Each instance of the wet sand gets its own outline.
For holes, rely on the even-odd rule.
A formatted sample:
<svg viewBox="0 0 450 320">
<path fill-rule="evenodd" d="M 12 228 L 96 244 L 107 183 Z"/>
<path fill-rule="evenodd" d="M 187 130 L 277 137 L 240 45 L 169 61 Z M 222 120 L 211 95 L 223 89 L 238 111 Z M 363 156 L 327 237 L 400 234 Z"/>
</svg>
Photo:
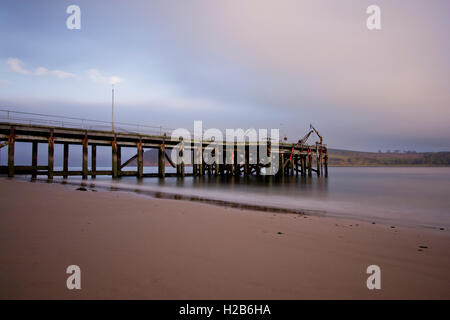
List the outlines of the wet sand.
<svg viewBox="0 0 450 320">
<path fill-rule="evenodd" d="M 94 191 L 78 191 L 76 186 L 27 182 L 0 178 L 0 299 L 380 299 L 450 299 L 450 234 L 448 230 L 396 227 L 353 220 L 294 214 L 262 212 L 229 208 L 193 202 L 151 198 L 127 192 Z M 66 267 L 73 264 L 81 267 L 81 290 L 67 290 L 66 285 Z M 381 290 L 368 290 L 366 286 L 366 267 L 374 264 L 381 267 Z"/>
</svg>

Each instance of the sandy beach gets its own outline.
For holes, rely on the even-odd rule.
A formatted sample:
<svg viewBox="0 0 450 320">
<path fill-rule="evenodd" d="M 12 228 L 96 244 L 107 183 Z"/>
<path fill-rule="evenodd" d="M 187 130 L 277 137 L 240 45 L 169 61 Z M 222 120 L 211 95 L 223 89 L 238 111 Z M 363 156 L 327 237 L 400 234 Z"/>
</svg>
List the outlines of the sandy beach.
<svg viewBox="0 0 450 320">
<path fill-rule="evenodd" d="M 401 227 L 327 217 L 250 211 L 184 201 L 157 199 L 132 193 L 97 190 L 78 191 L 76 186 L 14 180 L 0 178 L 0 299 L 450 299 L 450 234 L 448 230 Z M 66 267 L 73 264 L 81 266 L 81 290 L 67 290 L 66 285 Z M 366 268 L 374 264 L 381 267 L 381 290 L 368 290 Z"/>
</svg>

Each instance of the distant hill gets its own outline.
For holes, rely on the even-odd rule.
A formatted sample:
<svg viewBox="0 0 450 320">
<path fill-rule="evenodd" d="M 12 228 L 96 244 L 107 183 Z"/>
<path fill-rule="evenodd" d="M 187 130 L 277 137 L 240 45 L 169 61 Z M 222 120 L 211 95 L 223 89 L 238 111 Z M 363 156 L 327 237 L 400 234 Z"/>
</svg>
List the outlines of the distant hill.
<svg viewBox="0 0 450 320">
<path fill-rule="evenodd" d="M 417 153 L 413 152 L 405 153 L 383 153 L 363 152 L 333 149 L 328 149 L 329 157 L 329 166 L 397 166 L 395 165 L 403 166 L 450 166 L 450 152 L 433 152 Z"/>
<path fill-rule="evenodd" d="M 156 149 L 151 149 L 144 152 L 143 155 L 144 166 L 157 166 L 158 164 L 158 150 Z M 137 166 L 137 159 L 135 159 L 128 164 L 128 166 Z M 166 164 L 167 165 L 169 164 L 165 158 Z M 170 153 L 167 154 L 170 155 Z"/>
<path fill-rule="evenodd" d="M 329 157 L 329 166 L 450 166 L 450 152 L 435 152 L 417 153 L 413 152 L 407 153 L 383 153 L 363 152 L 346 150 L 332 149 L 328 149 Z M 143 152 L 144 165 L 149 166 L 156 166 L 158 162 L 158 150 L 154 149 Z M 132 166 L 136 166 L 136 160 L 135 160 L 128 165 Z M 166 165 L 169 165 L 166 159 Z"/>
</svg>

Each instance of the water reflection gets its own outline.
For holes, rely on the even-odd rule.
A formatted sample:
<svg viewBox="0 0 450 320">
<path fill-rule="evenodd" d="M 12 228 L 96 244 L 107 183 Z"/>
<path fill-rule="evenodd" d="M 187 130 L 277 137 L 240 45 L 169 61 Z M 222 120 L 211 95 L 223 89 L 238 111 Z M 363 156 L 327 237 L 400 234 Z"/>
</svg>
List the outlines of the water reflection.
<svg viewBox="0 0 450 320">
<path fill-rule="evenodd" d="M 450 190 L 450 168 L 330 168 L 329 178 L 315 176 L 311 177 L 293 176 L 280 177 L 266 176 L 222 176 L 206 175 L 202 177 L 187 177 L 183 178 L 169 177 L 164 179 L 150 178 L 123 177 L 116 180 L 102 176 L 82 182 L 79 177 L 69 177 L 68 181 L 76 181 L 87 184 L 91 187 L 105 185 L 112 190 L 120 190 L 126 188 L 148 194 L 157 193 L 158 197 L 176 196 L 180 199 L 189 199 L 195 201 L 212 201 L 216 204 L 225 203 L 241 204 L 303 212 L 307 210 L 316 212 L 324 212 L 329 215 L 358 218 L 373 221 L 411 225 L 436 226 L 450 228 L 450 198 L 448 194 Z M 56 181 L 63 182 L 59 176 Z"/>
</svg>

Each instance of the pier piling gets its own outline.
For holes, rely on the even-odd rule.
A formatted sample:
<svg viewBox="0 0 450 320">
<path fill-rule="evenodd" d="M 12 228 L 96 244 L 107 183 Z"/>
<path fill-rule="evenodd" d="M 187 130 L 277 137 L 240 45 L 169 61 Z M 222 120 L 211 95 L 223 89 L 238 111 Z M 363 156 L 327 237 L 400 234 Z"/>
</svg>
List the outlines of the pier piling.
<svg viewBox="0 0 450 320">
<path fill-rule="evenodd" d="M 91 169 L 92 173 L 91 176 L 92 178 L 96 178 L 96 145 L 94 144 L 92 144 L 91 149 Z"/>
<path fill-rule="evenodd" d="M 142 140 L 139 140 L 138 144 L 137 145 L 137 155 L 138 153 L 137 162 L 137 176 L 138 178 L 142 178 L 143 176 L 143 153 Z M 164 157 L 163 160 L 164 162 Z"/>
<path fill-rule="evenodd" d="M 83 153 L 82 160 L 82 179 L 87 179 L 88 177 L 88 138 L 87 131 L 83 140 L 82 149 L 82 155 Z"/>
<path fill-rule="evenodd" d="M 10 133 L 8 139 L 8 177 L 13 177 L 15 172 L 14 163 L 15 142 L 15 138 L 14 127 L 11 127 L 10 129 Z"/>
<path fill-rule="evenodd" d="M 113 178 L 117 178 L 118 176 L 118 163 L 117 144 L 117 139 L 116 135 L 114 135 L 114 139 L 112 143 L 112 176 Z"/>
<path fill-rule="evenodd" d="M 47 177 L 48 175 L 48 180 L 52 180 L 54 175 L 54 135 L 53 137 L 54 132 L 52 128 L 50 131 L 50 135 L 48 139 L 48 172 Z"/>
<path fill-rule="evenodd" d="M 165 143 L 161 143 L 158 150 L 158 175 L 160 178 L 164 178 L 165 176 Z"/>
<path fill-rule="evenodd" d="M 66 179 L 68 178 L 68 174 L 69 168 L 68 164 L 69 156 L 69 145 L 68 143 L 64 143 L 63 148 L 63 178 Z"/>
<path fill-rule="evenodd" d="M 38 151 L 38 143 L 37 141 L 33 141 L 32 144 L 32 177 L 34 180 L 37 176 L 37 169 Z"/>
<path fill-rule="evenodd" d="M 308 176 L 311 177 L 312 175 L 312 157 L 311 153 L 308 153 L 307 159 L 308 165 Z"/>
</svg>

